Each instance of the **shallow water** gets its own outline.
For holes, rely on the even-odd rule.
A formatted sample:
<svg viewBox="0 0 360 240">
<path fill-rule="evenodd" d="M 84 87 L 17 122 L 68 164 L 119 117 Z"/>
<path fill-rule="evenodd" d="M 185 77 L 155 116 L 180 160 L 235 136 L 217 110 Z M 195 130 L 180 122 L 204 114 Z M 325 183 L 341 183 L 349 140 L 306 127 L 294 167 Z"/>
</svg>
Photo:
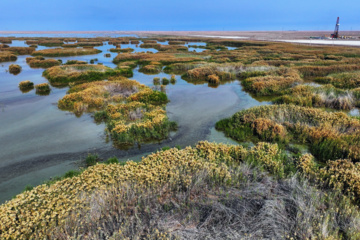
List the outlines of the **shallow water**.
<svg viewBox="0 0 360 240">
<path fill-rule="evenodd" d="M 18 61 L 12 62 L 0 63 L 0 204 L 23 190 L 27 184 L 38 185 L 51 177 L 61 175 L 71 169 L 78 168 L 88 153 L 97 153 L 103 160 L 115 155 L 122 161 L 129 159 L 140 160 L 142 156 L 166 146 L 184 146 L 192 145 L 201 140 L 229 143 L 237 143 L 214 129 L 215 122 L 223 118 L 228 117 L 240 110 L 262 104 L 270 104 L 266 101 L 259 102 L 243 91 L 238 81 L 231 82 L 212 88 L 205 84 L 194 85 L 183 80 L 178 75 L 176 85 L 167 85 L 167 92 L 170 102 L 167 106 L 167 110 L 170 120 L 178 122 L 179 128 L 177 132 L 172 133 L 170 138 L 158 143 L 143 144 L 126 150 L 117 149 L 106 137 L 104 124 L 96 124 L 90 114 L 84 114 L 80 117 L 65 111 L 59 110 L 56 105 L 57 101 L 65 95 L 68 88 L 53 88 L 49 96 L 39 96 L 35 94 L 35 90 L 23 94 L 18 88 L 19 81 L 30 80 L 37 84 L 48 81 L 42 76 L 43 69 L 33 69 L 28 66 L 25 60 L 26 56 L 18 56 Z M 64 63 L 68 60 L 81 60 L 88 61 L 97 57 L 98 62 L 110 67 L 115 67 L 111 60 L 118 54 L 107 51 L 114 46 L 106 44 L 97 48 L 104 52 L 94 55 L 67 57 L 59 57 Z M 162 73 L 155 75 L 147 75 L 139 72 L 137 67 L 132 78 L 153 88 L 153 77 L 166 77 L 170 78 L 170 74 Z M 6 72 L 11 63 L 22 65 L 22 72 L 16 76 Z M 135 49 L 135 52 L 152 51 L 156 53 L 156 49 L 143 49 L 131 44 L 122 44 L 122 48 L 130 47 Z M 13 41 L 12 46 L 26 46 L 23 41 Z M 111 53 L 111 58 L 104 57 L 104 53 Z M 203 43 L 188 43 L 198 45 Z"/>
</svg>

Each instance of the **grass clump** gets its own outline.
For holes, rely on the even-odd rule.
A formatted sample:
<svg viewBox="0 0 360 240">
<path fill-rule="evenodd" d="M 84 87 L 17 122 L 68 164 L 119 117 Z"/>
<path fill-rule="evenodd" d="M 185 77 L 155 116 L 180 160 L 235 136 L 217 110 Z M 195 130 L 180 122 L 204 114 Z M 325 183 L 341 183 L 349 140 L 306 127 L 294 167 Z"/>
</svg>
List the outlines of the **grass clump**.
<svg viewBox="0 0 360 240">
<path fill-rule="evenodd" d="M 152 64 L 148 65 L 145 65 L 140 68 L 139 71 L 144 73 L 153 74 L 159 74 L 161 72 L 162 68 L 162 66 L 161 65 L 157 65 Z"/>
<path fill-rule="evenodd" d="M 85 160 L 85 163 L 87 167 L 93 166 L 96 165 L 96 164 L 99 160 L 99 158 L 97 154 L 88 154 L 88 155 Z"/>
<path fill-rule="evenodd" d="M 170 83 L 173 84 L 175 84 L 177 80 L 176 81 L 176 76 L 174 75 L 172 75 L 170 79 Z"/>
<path fill-rule="evenodd" d="M 7 50 L 5 51 L 8 51 L 12 52 L 17 55 L 28 55 L 32 54 L 35 50 L 35 48 L 31 47 L 10 47 L 5 49 Z"/>
<path fill-rule="evenodd" d="M 274 105 L 270 106 L 263 106 L 241 111 L 237 113 L 230 118 L 219 121 L 216 125 L 216 129 L 224 131 L 226 135 L 240 141 L 246 141 L 250 139 L 257 141 L 256 139 L 268 141 L 277 142 L 283 145 L 291 142 L 308 144 L 313 155 L 321 161 L 340 159 L 349 159 L 356 161 L 360 161 L 360 121 L 341 112 L 337 112 L 333 113 L 318 109 L 289 105 Z"/>
<path fill-rule="evenodd" d="M 184 45 L 185 43 L 185 41 L 169 41 L 168 44 L 171 45 Z"/>
<path fill-rule="evenodd" d="M 156 85 L 160 85 L 160 78 L 159 77 L 155 77 L 154 79 L 153 77 L 153 84 Z"/>
<path fill-rule="evenodd" d="M 165 93 L 153 90 L 133 80 L 123 79 L 112 79 L 107 82 L 95 82 L 78 85 L 69 90 L 70 93 L 60 100 L 58 104 L 59 108 L 72 111 L 79 116 L 84 112 L 95 112 L 95 117 L 97 121 L 105 121 L 107 130 L 115 142 L 120 145 L 131 145 L 136 142 L 142 142 L 150 140 L 160 140 L 166 138 L 171 130 L 175 129 L 175 123 L 169 121 L 163 106 L 169 101 Z"/>
<path fill-rule="evenodd" d="M 19 83 L 19 87 L 21 91 L 26 92 L 27 92 L 33 89 L 34 87 L 34 83 L 28 80 L 24 80 L 26 81 L 22 81 Z"/>
<path fill-rule="evenodd" d="M 15 64 L 11 64 L 9 67 L 9 72 L 15 75 L 19 74 L 20 73 L 22 68 L 21 67 L 20 65 Z"/>
<path fill-rule="evenodd" d="M 49 94 L 51 90 L 49 84 L 47 83 L 41 83 L 43 84 L 39 84 L 35 85 L 36 93 L 40 95 L 47 95 Z"/>
<path fill-rule="evenodd" d="M 113 62 L 116 64 L 125 61 L 138 61 L 138 63 L 143 64 L 148 64 L 151 62 L 159 62 L 164 65 L 167 65 L 175 63 L 190 62 L 199 61 L 203 59 L 201 57 L 187 54 L 166 53 L 121 53 L 123 54 L 119 54 L 114 58 Z"/>
<path fill-rule="evenodd" d="M 55 59 L 47 59 L 41 58 L 41 59 L 34 57 L 36 58 L 26 58 L 26 62 L 31 66 L 29 67 L 36 68 L 47 68 L 60 65 L 61 63 L 61 62 Z"/>
<path fill-rule="evenodd" d="M 0 51 L 0 62 L 16 61 L 17 60 L 17 56 L 13 53 L 8 51 Z"/>
<path fill-rule="evenodd" d="M 171 82 L 170 81 L 168 78 L 164 77 L 161 79 L 161 84 L 163 85 L 167 85 Z"/>
<path fill-rule="evenodd" d="M 67 60 L 67 62 L 63 65 L 67 65 L 82 64 L 87 64 L 87 62 L 86 61 L 74 60 Z"/>
<path fill-rule="evenodd" d="M 343 110 L 350 110 L 356 107 L 360 106 L 360 96 L 356 94 L 356 91 L 343 90 L 335 88 L 331 85 L 327 85 L 319 87 L 315 87 L 306 85 L 299 85 L 295 87 L 284 91 L 284 95 L 283 95 L 275 100 L 276 103 L 297 104 L 295 105 L 310 107 L 322 107 Z"/>
<path fill-rule="evenodd" d="M 133 52 L 135 50 L 131 48 L 111 48 L 110 51 L 111 52 L 127 53 Z"/>
<path fill-rule="evenodd" d="M 315 82 L 322 83 L 331 84 L 336 87 L 339 88 L 347 89 L 358 88 L 360 87 L 360 71 L 355 71 L 353 72 L 347 72 L 331 74 L 326 77 L 321 77 L 315 78 Z"/>
<path fill-rule="evenodd" d="M 251 77 L 243 80 L 242 83 L 245 89 L 259 96 L 275 95 L 279 94 L 284 90 L 291 87 L 303 82 L 303 81 L 297 71 L 290 68 L 281 68 L 274 71 L 269 72 L 266 76 Z"/>
<path fill-rule="evenodd" d="M 78 64 L 69 65 L 57 66 L 49 68 L 43 72 L 43 76 L 49 80 L 52 85 L 57 86 L 62 86 L 67 85 L 72 82 L 78 82 L 76 83 L 82 82 L 93 81 L 107 78 L 107 77 L 126 74 L 128 73 L 128 70 L 114 69 L 101 65 Z"/>
<path fill-rule="evenodd" d="M 101 53 L 103 51 L 96 49 L 76 48 L 56 48 L 54 49 L 47 49 L 36 51 L 31 54 L 34 56 L 40 56 L 55 57 L 70 56 L 89 55 Z"/>
<path fill-rule="evenodd" d="M 236 78 L 237 73 L 244 66 L 241 64 L 207 64 L 197 68 L 193 68 L 193 69 L 187 71 L 182 77 L 186 80 L 190 82 L 202 82 L 204 81 L 212 83 L 218 83 L 222 81 L 226 81 L 233 80 Z"/>
</svg>

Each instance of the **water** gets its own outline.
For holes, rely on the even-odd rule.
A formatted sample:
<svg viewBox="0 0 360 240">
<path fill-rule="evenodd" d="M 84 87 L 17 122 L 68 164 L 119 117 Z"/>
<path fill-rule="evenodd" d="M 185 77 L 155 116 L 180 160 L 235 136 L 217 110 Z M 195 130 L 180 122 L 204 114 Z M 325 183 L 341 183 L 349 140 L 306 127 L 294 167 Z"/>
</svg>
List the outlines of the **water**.
<svg viewBox="0 0 360 240">
<path fill-rule="evenodd" d="M 237 143 L 214 129 L 215 123 L 222 118 L 229 117 L 239 110 L 262 104 L 269 104 L 268 100 L 260 102 L 243 91 L 239 81 L 234 81 L 212 88 L 205 84 L 194 85 L 183 80 L 178 75 L 176 85 L 167 85 L 167 92 L 170 102 L 167 106 L 167 110 L 170 120 L 178 122 L 179 130 L 171 134 L 170 138 L 158 143 L 144 144 L 125 150 L 117 149 L 106 137 L 104 124 L 96 124 L 90 114 L 83 114 L 80 118 L 69 112 L 59 110 L 56 105 L 57 101 L 65 95 L 68 88 L 53 88 L 49 96 L 39 96 L 35 94 L 35 90 L 23 94 L 18 88 L 19 81 L 29 80 L 36 84 L 48 82 L 42 75 L 43 69 L 31 69 L 25 61 L 26 56 L 18 56 L 17 62 L 0 63 L 0 202 L 4 202 L 23 190 L 27 184 L 37 185 L 54 176 L 62 175 L 67 171 L 79 167 L 88 153 L 97 153 L 101 158 L 106 159 L 112 156 L 116 156 L 122 161 L 129 159 L 140 160 L 142 156 L 157 150 L 165 146 L 184 146 L 192 145 L 201 140 L 205 140 L 235 144 Z M 96 58 L 103 64 L 112 68 L 116 66 L 111 60 L 118 54 L 107 51 L 114 46 L 104 43 L 104 45 L 96 48 L 104 52 L 94 55 L 67 57 L 59 57 L 64 63 L 68 60 L 80 60 L 87 61 Z M 153 87 L 153 77 L 165 77 L 170 78 L 170 74 L 162 73 L 155 75 L 147 75 L 139 72 L 137 67 L 132 78 L 143 84 Z M 22 72 L 16 76 L 6 72 L 9 65 L 15 63 L 22 67 Z M 131 44 L 122 44 L 122 48 L 131 47 L 137 52 L 149 51 L 156 52 L 156 49 L 143 49 Z M 13 41 L 12 46 L 26 46 L 23 41 Z M 104 57 L 104 53 L 111 53 L 111 58 Z M 203 43 L 188 43 L 198 45 Z M 48 47 L 40 47 L 44 49 Z"/>
</svg>

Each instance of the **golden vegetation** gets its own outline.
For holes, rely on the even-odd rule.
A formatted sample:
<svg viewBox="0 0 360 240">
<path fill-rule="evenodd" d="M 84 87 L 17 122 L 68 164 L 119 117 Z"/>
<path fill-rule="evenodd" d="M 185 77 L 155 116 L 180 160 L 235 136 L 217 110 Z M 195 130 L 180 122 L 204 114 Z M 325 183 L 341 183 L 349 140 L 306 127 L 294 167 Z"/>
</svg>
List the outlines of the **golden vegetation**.
<svg viewBox="0 0 360 240">
<path fill-rule="evenodd" d="M 321 161 L 333 160 L 343 158 L 347 158 L 356 161 L 360 161 L 360 121 L 341 112 L 337 112 L 333 113 L 318 109 L 288 105 L 273 105 L 269 106 L 263 106 L 241 111 L 237 113 L 231 118 L 219 121 L 216 125 L 217 129 L 223 130 L 228 136 L 241 141 L 246 141 L 254 136 L 262 140 L 271 141 L 275 141 L 280 143 L 297 142 L 309 144 L 311 152 Z"/>
<path fill-rule="evenodd" d="M 124 79 L 118 80 L 116 78 L 106 82 L 98 82 L 88 83 L 76 86 L 70 89 L 70 94 L 61 99 L 58 104 L 59 108 L 69 110 L 79 115 L 85 112 L 96 112 L 94 117 L 98 120 L 104 120 L 107 124 L 107 129 L 114 140 L 119 144 L 132 144 L 136 141 L 141 142 L 154 139 L 162 139 L 168 136 L 169 131 L 174 129 L 174 123 L 170 122 L 167 117 L 163 105 L 167 103 L 167 98 L 166 94 L 151 89 L 133 80 Z"/>
<path fill-rule="evenodd" d="M 10 47 L 5 49 L 7 50 L 5 51 L 8 51 L 12 52 L 17 55 L 28 55 L 32 54 L 35 50 L 35 48 L 31 47 Z"/>
<path fill-rule="evenodd" d="M 296 70 L 289 68 L 280 68 L 274 71 L 267 72 L 265 76 L 260 76 L 247 78 L 243 80 L 243 85 L 245 89 L 259 96 L 270 95 L 274 95 L 278 94 L 283 90 L 294 86 L 298 84 L 303 82 L 300 76 Z"/>
<path fill-rule="evenodd" d="M 202 59 L 201 57 L 195 57 L 194 55 L 167 53 L 156 53 L 152 54 L 138 53 L 122 53 L 124 54 L 119 54 L 114 58 L 113 62 L 115 63 L 119 63 L 123 61 L 137 61 L 142 64 L 144 64 L 152 62 L 159 62 L 162 64 L 166 65 L 174 63 L 190 62 L 203 60 Z"/>
<path fill-rule="evenodd" d="M 78 83 L 97 80 L 104 79 L 110 76 L 123 75 L 132 75 L 131 69 L 113 69 L 102 65 L 80 64 L 73 64 L 69 65 L 57 66 L 49 68 L 43 72 L 43 76 L 44 76 L 49 80 L 52 85 L 60 86 L 69 84 L 71 82 L 76 82 Z"/>
<path fill-rule="evenodd" d="M 22 92 L 28 92 L 28 91 L 33 89 L 34 87 L 34 83 L 28 80 L 24 80 L 26 81 L 22 81 L 19 83 L 19 87 Z"/>
<path fill-rule="evenodd" d="M 11 52 L 7 51 L 0 51 L 0 62 L 16 61 L 17 60 L 17 56 Z"/>
<path fill-rule="evenodd" d="M 88 55 L 96 54 L 101 53 L 101 50 L 89 48 L 90 49 L 80 48 L 57 48 L 55 49 L 47 49 L 36 51 L 31 54 L 34 56 L 41 56 L 54 57 L 69 56 Z"/>
<path fill-rule="evenodd" d="M 55 59 L 45 59 L 42 57 L 28 57 L 30 58 L 26 58 L 26 62 L 31 66 L 29 67 L 36 68 L 47 68 L 60 65 L 61 63 L 61 62 Z"/>
<path fill-rule="evenodd" d="M 47 95 L 49 94 L 51 90 L 49 84 L 47 83 L 43 83 L 35 85 L 36 93 L 40 95 Z"/>
<path fill-rule="evenodd" d="M 16 64 L 11 64 L 9 67 L 9 72 L 15 75 L 19 74 L 20 73 L 22 68 L 20 68 L 22 67 Z"/>
<path fill-rule="evenodd" d="M 345 90 L 338 89 L 330 85 L 326 85 L 318 87 L 315 87 L 307 85 L 299 85 L 295 87 L 284 91 L 282 96 L 275 100 L 276 103 L 296 104 L 297 105 L 311 107 L 323 107 L 344 110 L 350 110 L 356 107 L 360 107 L 360 96 L 357 91 Z"/>
</svg>

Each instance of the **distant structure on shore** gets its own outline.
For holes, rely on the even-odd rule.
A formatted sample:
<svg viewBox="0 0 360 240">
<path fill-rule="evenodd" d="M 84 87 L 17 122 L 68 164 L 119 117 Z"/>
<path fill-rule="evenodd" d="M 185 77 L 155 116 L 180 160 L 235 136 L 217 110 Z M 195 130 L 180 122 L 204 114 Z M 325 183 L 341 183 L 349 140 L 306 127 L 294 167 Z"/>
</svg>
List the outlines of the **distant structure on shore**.
<svg viewBox="0 0 360 240">
<path fill-rule="evenodd" d="M 339 38 L 339 24 L 340 26 L 339 21 L 339 17 L 337 17 L 337 19 L 334 32 L 333 35 L 332 33 L 330 37 L 333 39 L 335 38 L 335 39 Z"/>
</svg>

